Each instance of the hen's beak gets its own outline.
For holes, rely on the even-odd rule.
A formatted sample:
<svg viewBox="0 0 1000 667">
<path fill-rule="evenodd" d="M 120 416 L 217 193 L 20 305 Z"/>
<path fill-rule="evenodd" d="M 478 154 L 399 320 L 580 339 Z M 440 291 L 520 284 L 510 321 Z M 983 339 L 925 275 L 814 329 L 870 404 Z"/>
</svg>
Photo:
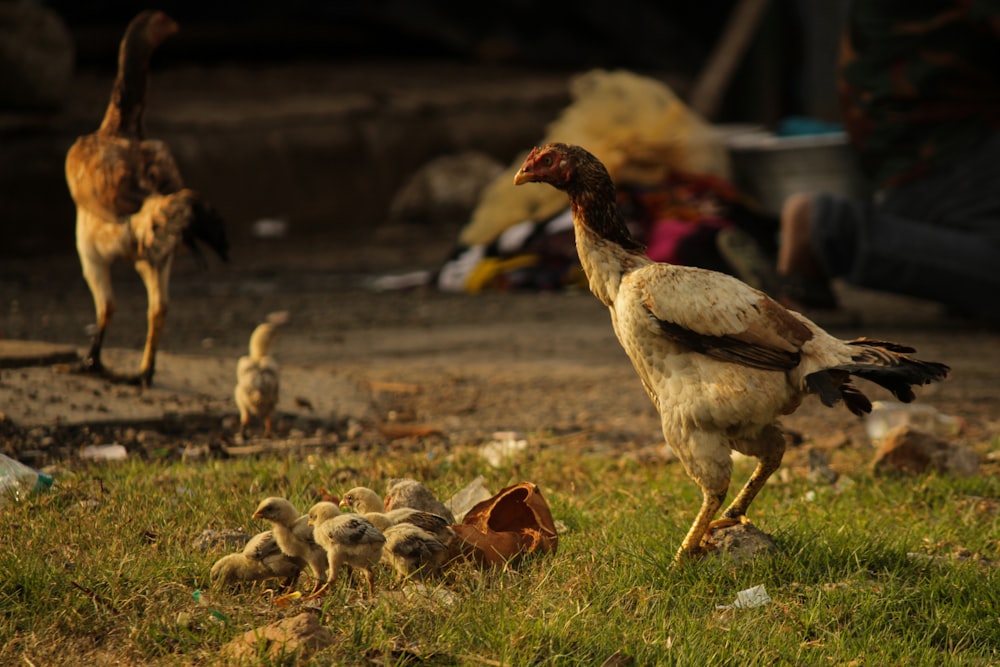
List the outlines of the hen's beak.
<svg viewBox="0 0 1000 667">
<path fill-rule="evenodd" d="M 262 518 L 261 514 L 259 511 L 254 513 L 251 518 L 258 519 Z"/>
<path fill-rule="evenodd" d="M 533 181 L 533 175 L 529 168 L 527 171 L 523 165 L 515 175 L 514 180 L 514 185 L 520 185 L 529 182 Z"/>
</svg>

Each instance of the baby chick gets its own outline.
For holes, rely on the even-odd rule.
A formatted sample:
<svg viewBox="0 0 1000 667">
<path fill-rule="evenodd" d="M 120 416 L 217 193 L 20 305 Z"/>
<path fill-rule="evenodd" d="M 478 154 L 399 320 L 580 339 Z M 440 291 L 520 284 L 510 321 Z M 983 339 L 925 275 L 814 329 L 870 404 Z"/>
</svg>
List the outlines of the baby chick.
<svg viewBox="0 0 1000 667">
<path fill-rule="evenodd" d="M 422 483 L 412 479 L 393 479 L 388 482 L 386 498 L 384 504 L 386 510 L 402 507 L 408 507 L 425 511 L 442 516 L 451 524 L 455 523 L 454 516 L 450 510 L 434 496 L 433 492 Z"/>
<path fill-rule="evenodd" d="M 439 572 L 449 553 L 449 548 L 429 532 L 413 524 L 407 523 L 399 523 L 386 529 L 384 534 L 386 542 L 383 552 L 383 560 L 393 567 L 400 577 L 422 579 Z"/>
<path fill-rule="evenodd" d="M 335 581 L 343 564 L 363 571 L 367 581 L 369 594 L 374 596 L 374 573 L 372 569 L 381 559 L 385 537 L 368 519 L 358 514 L 341 514 L 339 508 L 331 502 L 321 502 L 310 508 L 309 519 L 313 527 L 316 542 L 326 550 L 328 570 L 329 575 L 325 584 L 308 597 L 315 598 Z"/>
<path fill-rule="evenodd" d="M 340 501 L 340 508 L 348 508 L 355 512 L 361 513 L 376 512 L 385 512 L 385 507 L 383 499 L 373 490 L 367 487 L 354 487 L 345 493 Z"/>
<path fill-rule="evenodd" d="M 303 559 L 286 556 L 278 545 L 272 531 L 268 530 L 260 533 L 251 538 L 241 552 L 226 555 L 216 561 L 209 574 L 214 585 L 231 586 L 239 583 L 265 580 L 275 578 L 285 578 L 284 588 L 292 588 L 300 572 L 307 565 Z"/>
<path fill-rule="evenodd" d="M 362 514 L 384 533 L 389 527 L 402 523 L 413 524 L 425 530 L 446 545 L 450 544 L 455 535 L 446 518 L 438 514 L 410 507 L 400 507 L 387 512 L 381 510 L 382 501 L 372 489 L 365 487 L 355 487 L 348 491 L 341 500 L 340 506 Z"/>
<path fill-rule="evenodd" d="M 252 516 L 256 519 L 263 519 L 270 522 L 275 539 L 282 553 L 290 557 L 302 559 L 309 567 L 316 581 L 314 591 L 318 590 L 327 579 L 327 564 L 326 553 L 323 547 L 319 546 L 314 538 L 313 529 L 309 524 L 309 516 L 301 515 L 291 502 L 281 497 L 270 497 L 261 501 Z"/>
<path fill-rule="evenodd" d="M 273 418 L 279 395 L 279 367 L 270 354 L 270 345 L 278 327 L 287 321 L 287 313 L 276 313 L 269 316 L 269 321 L 257 326 L 250 337 L 249 354 L 243 356 L 238 360 L 236 376 L 237 382 L 234 392 L 234 398 L 240 413 L 240 435 L 246 439 L 251 417 L 255 417 L 263 422 L 266 436 L 271 437 L 273 430 Z"/>
</svg>

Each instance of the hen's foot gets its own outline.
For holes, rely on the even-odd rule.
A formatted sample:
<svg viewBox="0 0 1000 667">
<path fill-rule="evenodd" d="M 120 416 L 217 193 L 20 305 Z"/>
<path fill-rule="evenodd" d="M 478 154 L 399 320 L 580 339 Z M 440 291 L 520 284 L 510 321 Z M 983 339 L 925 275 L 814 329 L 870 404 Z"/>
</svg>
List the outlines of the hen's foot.
<svg viewBox="0 0 1000 667">
<path fill-rule="evenodd" d="M 92 357 L 87 357 L 80 360 L 79 364 L 74 367 L 72 371 L 79 374 L 84 374 L 102 376 L 106 375 L 108 372 L 100 360 Z"/>
<path fill-rule="evenodd" d="M 717 545 L 712 538 L 714 531 L 721 530 L 738 525 L 748 525 L 750 522 L 744 514 L 738 517 L 723 517 L 710 522 L 708 529 L 703 537 L 700 545 L 706 552 L 715 550 Z"/>
<path fill-rule="evenodd" d="M 701 560 L 706 555 L 708 550 L 703 545 L 689 549 L 681 548 L 674 557 L 673 567 L 683 567 L 694 562 Z"/>
</svg>

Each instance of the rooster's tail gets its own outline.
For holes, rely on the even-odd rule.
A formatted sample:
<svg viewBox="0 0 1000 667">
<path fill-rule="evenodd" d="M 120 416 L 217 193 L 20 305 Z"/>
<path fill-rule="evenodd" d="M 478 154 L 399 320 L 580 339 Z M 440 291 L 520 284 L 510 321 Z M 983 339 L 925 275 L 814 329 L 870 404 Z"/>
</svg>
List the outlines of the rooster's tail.
<svg viewBox="0 0 1000 667">
<path fill-rule="evenodd" d="M 817 394 L 825 405 L 832 406 L 842 399 L 853 414 L 862 415 L 871 411 L 872 407 L 870 400 L 859 390 L 850 383 L 850 376 L 855 376 L 882 386 L 903 402 L 912 402 L 915 397 L 912 387 L 942 380 L 948 375 L 950 368 L 942 363 L 924 361 L 912 358 L 908 354 L 916 351 L 912 348 L 887 341 L 864 338 L 860 338 L 846 343 L 853 348 L 850 363 L 810 374 L 805 379 L 808 387 Z"/>
<path fill-rule="evenodd" d="M 220 216 L 192 190 L 184 189 L 172 194 L 155 194 L 146 198 L 141 209 L 131 217 L 130 224 L 138 245 L 138 256 L 155 265 L 160 265 L 173 253 L 179 242 L 183 242 L 199 259 L 203 259 L 197 241 L 203 242 L 210 246 L 223 260 L 227 262 L 229 247 L 224 224 Z"/>
<path fill-rule="evenodd" d="M 190 191 L 190 213 L 189 224 L 185 227 L 182 237 L 183 242 L 197 257 L 202 258 L 198 242 L 206 243 L 224 261 L 228 261 L 229 244 L 223 219 L 213 207 L 196 193 Z"/>
</svg>

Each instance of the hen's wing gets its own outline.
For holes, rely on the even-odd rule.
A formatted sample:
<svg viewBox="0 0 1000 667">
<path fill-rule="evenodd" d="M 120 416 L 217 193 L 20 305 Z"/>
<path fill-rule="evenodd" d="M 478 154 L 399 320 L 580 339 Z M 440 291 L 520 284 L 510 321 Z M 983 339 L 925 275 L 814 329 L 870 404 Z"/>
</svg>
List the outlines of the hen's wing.
<svg viewBox="0 0 1000 667">
<path fill-rule="evenodd" d="M 629 275 L 626 283 L 632 295 L 654 321 L 661 335 L 696 352 L 721 360 L 766 370 L 789 370 L 799 364 L 801 346 L 814 336 L 813 331 L 801 320 L 761 292 L 730 276 L 697 268 L 652 263 Z"/>
</svg>

